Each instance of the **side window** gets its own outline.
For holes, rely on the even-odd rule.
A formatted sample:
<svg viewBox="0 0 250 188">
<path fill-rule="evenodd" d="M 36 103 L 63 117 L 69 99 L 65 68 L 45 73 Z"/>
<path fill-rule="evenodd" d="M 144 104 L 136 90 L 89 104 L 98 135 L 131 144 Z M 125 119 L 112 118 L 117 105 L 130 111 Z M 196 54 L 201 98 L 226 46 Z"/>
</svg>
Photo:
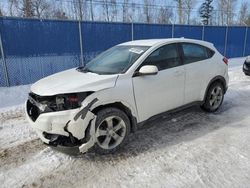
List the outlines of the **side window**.
<svg viewBox="0 0 250 188">
<path fill-rule="evenodd" d="M 159 71 L 162 70 L 174 67 L 181 65 L 181 63 L 180 58 L 178 53 L 177 44 L 170 44 L 159 48 L 149 55 L 139 68 L 143 66 L 144 65 L 156 65 Z"/>
<path fill-rule="evenodd" d="M 182 45 L 184 56 L 184 64 L 192 63 L 195 62 L 203 60 L 210 58 L 208 53 L 207 48 L 200 45 L 194 44 L 185 43 L 183 44 Z"/>
</svg>

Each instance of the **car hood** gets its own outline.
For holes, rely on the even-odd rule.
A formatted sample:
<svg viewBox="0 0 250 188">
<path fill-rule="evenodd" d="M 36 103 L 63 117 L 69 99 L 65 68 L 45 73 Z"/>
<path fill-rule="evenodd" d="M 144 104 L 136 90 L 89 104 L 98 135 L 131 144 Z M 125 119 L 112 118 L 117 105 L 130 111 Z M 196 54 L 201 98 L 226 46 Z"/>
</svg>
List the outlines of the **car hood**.
<svg viewBox="0 0 250 188">
<path fill-rule="evenodd" d="M 78 71 L 74 68 L 66 71 L 60 72 L 50 76 L 44 78 L 38 81 L 31 86 L 31 92 L 41 96 L 50 96 L 58 94 L 74 93 L 79 92 L 92 91 L 96 91 L 114 87 L 117 79 L 118 75 L 99 75 L 94 73 L 86 72 L 88 73 Z"/>
</svg>

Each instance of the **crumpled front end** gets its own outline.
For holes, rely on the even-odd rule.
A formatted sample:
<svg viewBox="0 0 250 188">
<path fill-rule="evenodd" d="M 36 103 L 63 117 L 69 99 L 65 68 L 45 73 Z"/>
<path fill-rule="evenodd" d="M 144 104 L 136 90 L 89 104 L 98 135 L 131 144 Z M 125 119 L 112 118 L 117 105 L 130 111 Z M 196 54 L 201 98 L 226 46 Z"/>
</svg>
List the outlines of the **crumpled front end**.
<svg viewBox="0 0 250 188">
<path fill-rule="evenodd" d="M 28 120 L 31 125 L 35 130 L 42 141 L 46 144 L 51 146 L 63 148 L 68 149 L 74 149 L 79 152 L 86 153 L 95 143 L 95 127 L 96 115 L 89 110 L 94 103 L 98 100 L 94 99 L 88 103 L 78 108 L 74 109 L 58 111 L 48 112 L 44 112 L 44 106 L 31 97 L 29 99 L 26 103 L 26 115 Z"/>
</svg>

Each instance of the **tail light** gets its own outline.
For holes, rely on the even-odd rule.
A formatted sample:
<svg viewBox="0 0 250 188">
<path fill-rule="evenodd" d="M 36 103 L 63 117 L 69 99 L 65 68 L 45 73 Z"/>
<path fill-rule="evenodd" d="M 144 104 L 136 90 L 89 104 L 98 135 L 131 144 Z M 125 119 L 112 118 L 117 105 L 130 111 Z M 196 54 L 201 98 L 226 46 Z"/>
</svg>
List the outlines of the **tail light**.
<svg viewBox="0 0 250 188">
<path fill-rule="evenodd" d="M 223 61 L 227 66 L 228 64 L 228 60 L 225 56 L 223 59 Z"/>
</svg>

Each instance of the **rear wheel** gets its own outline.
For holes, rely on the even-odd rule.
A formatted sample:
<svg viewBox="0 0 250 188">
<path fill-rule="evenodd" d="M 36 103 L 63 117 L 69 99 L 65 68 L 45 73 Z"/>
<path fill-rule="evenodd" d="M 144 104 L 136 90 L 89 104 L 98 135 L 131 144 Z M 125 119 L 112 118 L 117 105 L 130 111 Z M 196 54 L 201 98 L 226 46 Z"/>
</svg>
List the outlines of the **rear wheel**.
<svg viewBox="0 0 250 188">
<path fill-rule="evenodd" d="M 224 98 L 224 93 L 225 93 L 223 85 L 219 82 L 214 82 L 210 87 L 208 91 L 205 99 L 205 103 L 201 106 L 203 110 L 210 112 L 214 112 L 218 110 L 222 103 Z"/>
<path fill-rule="evenodd" d="M 130 122 L 128 116 L 122 111 L 116 108 L 108 108 L 101 110 L 97 113 L 95 138 L 96 137 L 95 151 L 100 154 L 106 154 L 115 152 L 117 150 L 125 143 L 130 132 Z"/>
</svg>

